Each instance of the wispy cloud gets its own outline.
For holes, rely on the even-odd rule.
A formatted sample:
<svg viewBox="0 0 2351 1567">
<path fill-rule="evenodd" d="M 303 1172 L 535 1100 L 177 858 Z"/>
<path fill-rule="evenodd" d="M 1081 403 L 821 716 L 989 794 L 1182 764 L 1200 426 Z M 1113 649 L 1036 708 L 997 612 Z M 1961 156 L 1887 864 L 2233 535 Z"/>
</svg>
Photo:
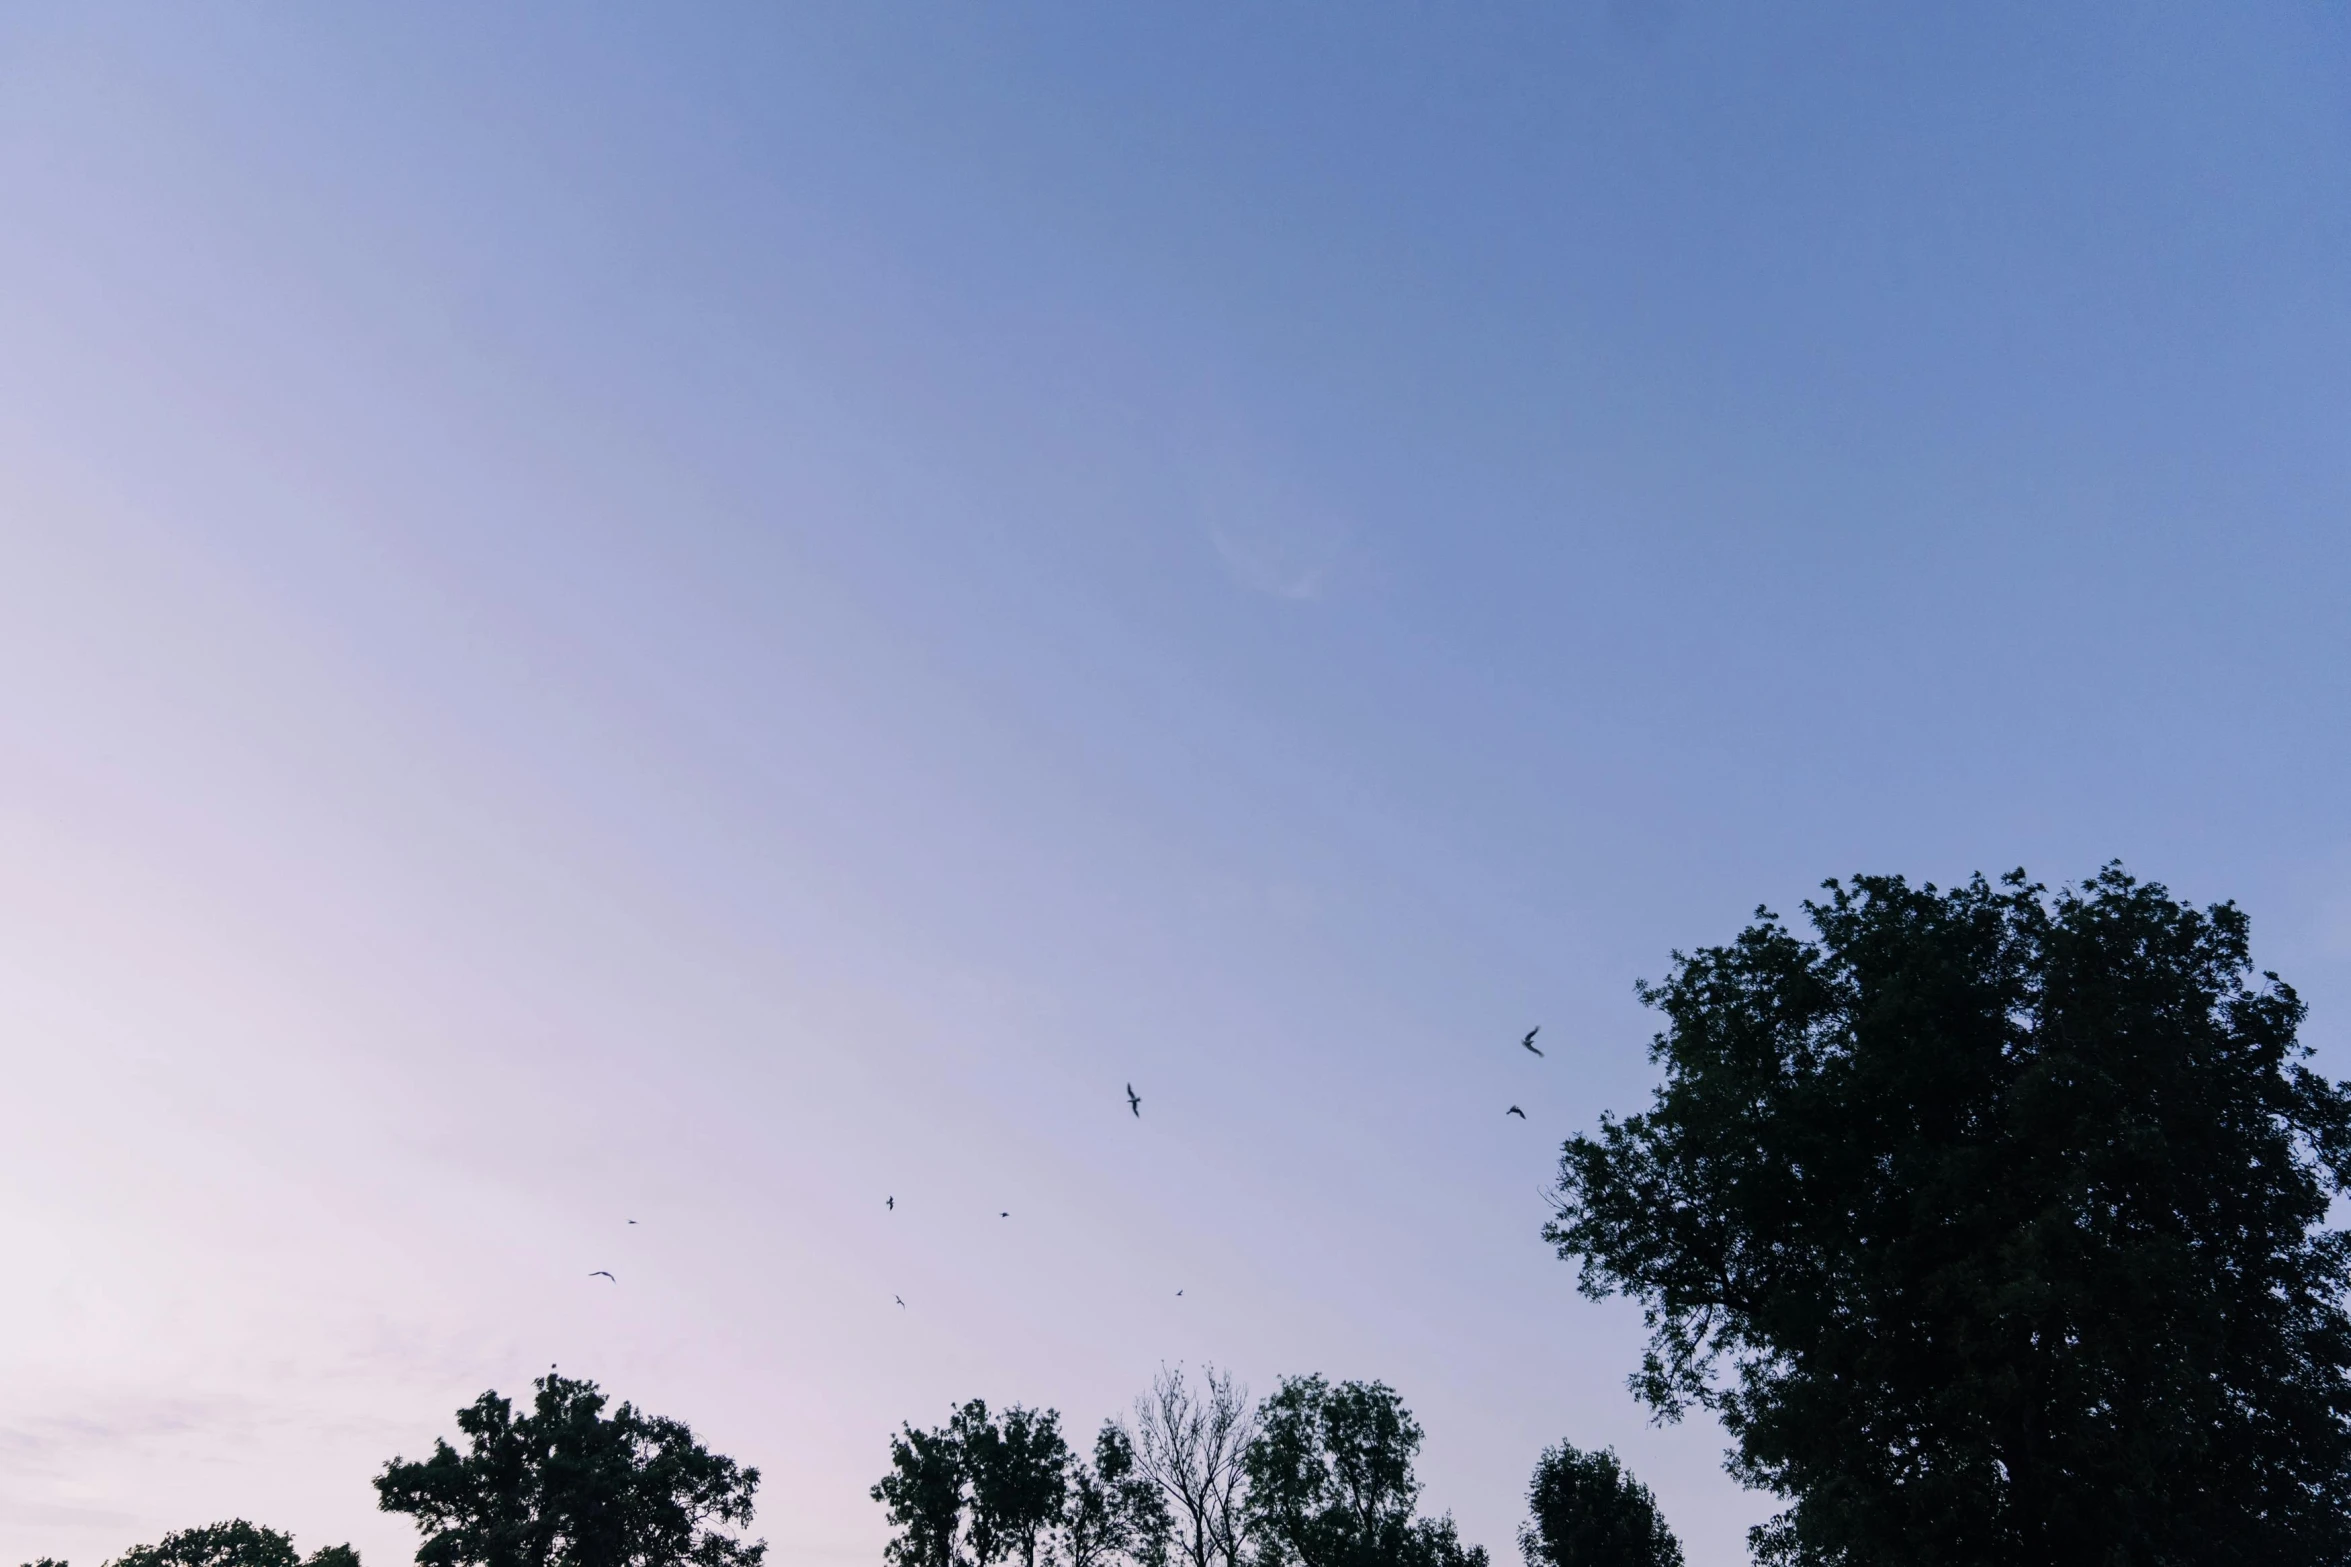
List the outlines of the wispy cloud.
<svg viewBox="0 0 2351 1567">
<path fill-rule="evenodd" d="M 1353 533 L 1346 521 L 1299 487 L 1246 470 L 1224 472 L 1208 487 L 1200 508 L 1207 537 L 1230 578 L 1247 590 L 1293 601 L 1314 601 L 1326 596 L 1349 553 Z"/>
<path fill-rule="evenodd" d="M 1210 529 L 1211 542 L 1232 577 L 1244 588 L 1289 600 L 1312 601 L 1321 598 L 1340 551 L 1335 548 L 1315 559 L 1291 554 L 1261 538 L 1243 537 L 1221 528 Z"/>
</svg>

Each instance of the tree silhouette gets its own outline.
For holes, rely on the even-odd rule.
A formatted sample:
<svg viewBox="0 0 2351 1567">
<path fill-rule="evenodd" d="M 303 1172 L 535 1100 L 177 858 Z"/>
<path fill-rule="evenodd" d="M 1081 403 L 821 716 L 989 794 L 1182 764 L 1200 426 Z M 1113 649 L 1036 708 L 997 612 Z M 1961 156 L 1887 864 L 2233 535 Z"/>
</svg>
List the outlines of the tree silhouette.
<svg viewBox="0 0 2351 1567">
<path fill-rule="evenodd" d="M 1423 1433 L 1394 1391 L 1382 1383 L 1343 1382 L 1333 1386 L 1319 1376 L 1288 1378 L 1262 1408 L 1262 1426 L 1245 1452 L 1248 1518 L 1265 1567 L 1484 1567 L 1486 1552 L 1460 1546 L 1450 1518 L 1414 1519 L 1419 1487 L 1412 1468 Z"/>
<path fill-rule="evenodd" d="M 1137 1472 L 1158 1489 L 1170 1518 L 1174 1553 L 1189 1567 L 1239 1567 L 1243 1554 L 1245 1519 L 1241 1495 L 1247 1479 L 1242 1458 L 1258 1427 L 1246 1388 L 1213 1366 L 1206 1368 L 1196 1391 L 1179 1367 L 1161 1369 L 1148 1393 L 1137 1399 L 1132 1445 Z"/>
<path fill-rule="evenodd" d="M 1866 876 L 1805 907 L 1816 939 L 1802 939 L 1765 912 L 1730 944 L 1685 956 L 1643 997 L 1667 1019 L 1652 1052 L 1666 1073 L 1651 1109 L 1566 1144 L 1553 1240 L 1595 1298 L 1620 1290 L 1642 1301 L 1652 1330 L 1637 1393 L 1669 1418 L 1693 1402 L 1717 1409 L 1734 1440 L 1733 1471 L 1792 1504 L 1753 1540 L 1764 1560 L 1790 1564 L 2335 1564 L 2351 1553 L 2351 1240 L 2320 1227 L 2351 1166 L 2351 1096 L 2302 1065 L 2300 1000 L 2275 975 L 2253 975 L 2245 916 L 2230 904 L 2199 910 L 2110 866 L 2080 889 L 2051 894 L 2018 874 L 1943 890 Z"/>
<path fill-rule="evenodd" d="M 1168 1559 L 1172 1522 L 1159 1488 L 1140 1472 L 1130 1437 L 1119 1425 L 1107 1421 L 1097 1436 L 1092 1465 L 1073 1464 L 1058 1533 L 1062 1561 L 1069 1567 L 1093 1567 L 1122 1558 L 1141 1567 L 1164 1567 Z"/>
<path fill-rule="evenodd" d="M 1661 1517 L 1649 1490 L 1624 1470 L 1614 1451 L 1583 1452 L 1564 1442 L 1541 1455 L 1530 1485 L 1530 1520 L 1520 1533 L 1520 1547 L 1529 1567 L 1683 1567 L 1683 1552 Z"/>
<path fill-rule="evenodd" d="M 885 1558 L 897 1567 L 957 1567 L 969 1483 L 964 1458 L 964 1432 L 987 1423 L 986 1405 L 976 1400 L 962 1407 L 946 1426 L 934 1431 L 918 1431 L 907 1423 L 891 1441 L 891 1470 L 871 1489 L 872 1498 L 885 1506 L 888 1519 L 897 1532 L 885 1546 Z"/>
<path fill-rule="evenodd" d="M 1138 1471 L 1132 1447 L 1122 1429 L 1107 1422 L 1097 1439 L 1092 1464 L 1076 1459 L 1060 1434 L 1058 1412 L 1012 1406 L 992 1417 L 983 1401 L 974 1400 L 957 1409 L 946 1425 L 928 1433 L 905 1425 L 891 1443 L 891 1470 L 872 1489 L 896 1532 L 885 1547 L 885 1558 L 899 1567 L 989 1567 L 1016 1555 L 1025 1567 L 1047 1560 L 1068 1567 L 1103 1567 L 1116 1561 L 1163 1567 L 1169 1522 L 1155 1486 Z"/>
<path fill-rule="evenodd" d="M 358 1555 L 348 1544 L 321 1548 L 304 1563 L 288 1534 L 239 1519 L 165 1534 L 156 1544 L 136 1546 L 114 1561 L 109 1567 L 358 1567 Z M 64 1567 L 45 1561 L 32 1567 Z"/>
<path fill-rule="evenodd" d="M 984 1405 L 966 1406 L 982 1412 L 982 1418 L 961 1430 L 963 1460 L 971 1491 L 973 1557 L 985 1565 L 1016 1555 L 1024 1567 L 1036 1567 L 1039 1546 L 1059 1524 L 1068 1487 L 1071 1456 L 1059 1429 L 1059 1413 L 1009 1406 L 997 1420 L 984 1419 Z"/>
<path fill-rule="evenodd" d="M 489 1391 L 455 1417 L 469 1448 L 463 1455 L 438 1438 L 431 1458 L 418 1463 L 394 1458 L 374 1481 L 383 1510 L 411 1515 L 426 1536 L 416 1558 L 421 1567 L 759 1567 L 765 1544 L 744 1543 L 730 1531 L 750 1522 L 759 1473 L 705 1449 L 680 1422 L 643 1415 L 626 1402 L 605 1417 L 606 1400 L 593 1383 L 550 1374 L 536 1379 L 533 1408 L 518 1418 L 507 1400 Z"/>
</svg>

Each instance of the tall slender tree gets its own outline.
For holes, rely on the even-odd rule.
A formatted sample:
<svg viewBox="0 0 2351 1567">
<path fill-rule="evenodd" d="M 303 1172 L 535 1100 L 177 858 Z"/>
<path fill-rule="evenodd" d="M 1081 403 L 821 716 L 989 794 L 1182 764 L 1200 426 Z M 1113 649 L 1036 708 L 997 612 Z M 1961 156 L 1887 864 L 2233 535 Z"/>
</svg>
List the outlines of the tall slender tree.
<svg viewBox="0 0 2351 1567">
<path fill-rule="evenodd" d="M 1008 1557 L 1017 1558 L 1022 1567 L 1037 1567 L 1039 1551 L 1059 1525 L 1068 1488 L 1071 1457 L 1054 1410 L 1036 1411 L 1012 1404 L 996 1420 L 981 1419 L 962 1430 L 962 1454 L 971 1489 L 973 1555 L 983 1566 Z"/>
<path fill-rule="evenodd" d="M 1790 1504 L 1753 1542 L 1765 1560 L 1787 1564 L 2337 1566 L 2351 1555 L 2351 1239 L 2324 1222 L 2351 1174 L 2351 1093 L 2309 1071 L 2296 1034 L 2304 1006 L 2285 982 L 2252 969 L 2246 916 L 2228 903 L 2199 910 L 2112 867 L 2054 896 L 2019 873 L 1944 890 L 1867 876 L 1804 905 L 1814 935 L 1801 937 L 1765 911 L 1730 944 L 1676 956 L 1667 981 L 1641 992 L 1667 1021 L 1651 1052 L 1665 1073 L 1650 1109 L 1566 1144 L 1552 1239 L 1595 1299 L 1619 1290 L 1642 1302 L 1652 1330 L 1635 1391 L 1668 1418 L 1694 1402 L 1721 1411 L 1738 1474 Z"/>
<path fill-rule="evenodd" d="M 895 1567 L 959 1567 L 969 1486 L 964 1450 L 966 1433 L 988 1423 L 986 1404 L 975 1400 L 960 1408 L 945 1426 L 933 1431 L 919 1431 L 907 1423 L 891 1441 L 891 1469 L 871 1490 L 872 1499 L 883 1504 L 895 1532 L 883 1551 Z"/>
</svg>

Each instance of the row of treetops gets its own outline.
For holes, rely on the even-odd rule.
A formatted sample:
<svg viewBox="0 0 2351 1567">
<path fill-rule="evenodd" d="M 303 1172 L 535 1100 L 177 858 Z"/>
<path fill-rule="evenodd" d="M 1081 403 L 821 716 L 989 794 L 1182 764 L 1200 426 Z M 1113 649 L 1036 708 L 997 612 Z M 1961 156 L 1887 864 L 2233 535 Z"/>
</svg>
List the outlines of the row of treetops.
<svg viewBox="0 0 2351 1567">
<path fill-rule="evenodd" d="M 1764 909 L 1728 943 L 1681 954 L 1640 995 L 1663 1019 L 1650 1053 L 1662 1076 L 1649 1107 L 1565 1143 L 1547 1239 L 1594 1299 L 1621 1293 L 1641 1303 L 1652 1332 L 1630 1387 L 1661 1420 L 1709 1408 L 1730 1436 L 1729 1471 L 1785 1504 L 1749 1541 L 1765 1567 L 1891 1562 L 1976 1567 L 2136 1562 L 2341 1567 L 2351 1556 L 2351 1235 L 2326 1224 L 2351 1175 L 2351 1090 L 2312 1071 L 2295 990 L 2252 962 L 2248 921 L 2232 903 L 2199 908 L 2112 866 L 2055 892 L 2018 872 L 1943 889 L 1890 876 L 1828 882 L 1797 929 Z M 1417 1508 L 1418 1426 L 1387 1386 L 1292 1377 L 1258 1406 L 1218 1373 L 1194 1387 L 1172 1371 L 1083 1456 L 1069 1449 L 1054 1412 L 968 1403 L 936 1430 L 901 1429 L 874 1495 L 889 1516 L 894 1567 L 1099 1567 L 1483 1567 L 1486 1553 Z M 763 1547 L 743 1540 L 758 1474 L 704 1450 L 681 1425 L 606 1406 L 594 1386 L 549 1375 L 525 1415 L 488 1393 L 457 1419 L 470 1450 L 390 1463 L 376 1482 L 383 1507 L 416 1518 L 428 1567 L 754 1567 Z M 1521 1546 L 1534 1567 L 1637 1567 L 1680 1559 L 1648 1496 L 1610 1457 L 1561 1446 L 1537 1466 Z M 232 1523 L 129 1553 L 118 1567 L 301 1567 L 285 1536 Z M 330 1549 L 308 1567 L 354 1567 Z"/>
</svg>

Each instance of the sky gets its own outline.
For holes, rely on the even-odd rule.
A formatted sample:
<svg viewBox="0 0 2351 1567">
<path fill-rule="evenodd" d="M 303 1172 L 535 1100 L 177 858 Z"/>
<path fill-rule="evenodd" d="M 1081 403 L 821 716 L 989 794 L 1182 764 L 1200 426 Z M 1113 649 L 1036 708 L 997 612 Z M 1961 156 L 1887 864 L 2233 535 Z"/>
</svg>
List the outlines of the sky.
<svg viewBox="0 0 2351 1567">
<path fill-rule="evenodd" d="M 368 1483 L 387 1458 L 423 1456 L 461 1404 L 559 1365 L 761 1469 L 760 1533 L 779 1567 L 877 1561 L 888 1435 L 970 1398 L 1056 1407 L 1079 1434 L 1124 1411 L 1162 1365 L 1387 1380 L 1423 1423 L 1425 1502 L 1509 1562 L 1530 1468 L 1549 1442 L 1617 1447 L 1701 1566 L 1729 1567 L 1772 1504 L 1727 1478 L 1715 1425 L 1654 1426 L 1624 1388 L 1643 1338 L 1636 1308 L 1584 1300 L 1539 1233 L 1560 1142 L 1654 1085 L 1635 982 L 1842 874 L 2085 876 L 2107 861 L 2251 915 L 2257 958 L 2302 990 L 2321 1067 L 2351 1075 L 2351 266 L 2351 22 L 2333 5 L 1577 3 L 1534 5 L 0 7 L 0 1251 L 0 1557 L 96 1563 L 171 1529 L 239 1515 L 397 1564 L 416 1544 Z"/>
</svg>

